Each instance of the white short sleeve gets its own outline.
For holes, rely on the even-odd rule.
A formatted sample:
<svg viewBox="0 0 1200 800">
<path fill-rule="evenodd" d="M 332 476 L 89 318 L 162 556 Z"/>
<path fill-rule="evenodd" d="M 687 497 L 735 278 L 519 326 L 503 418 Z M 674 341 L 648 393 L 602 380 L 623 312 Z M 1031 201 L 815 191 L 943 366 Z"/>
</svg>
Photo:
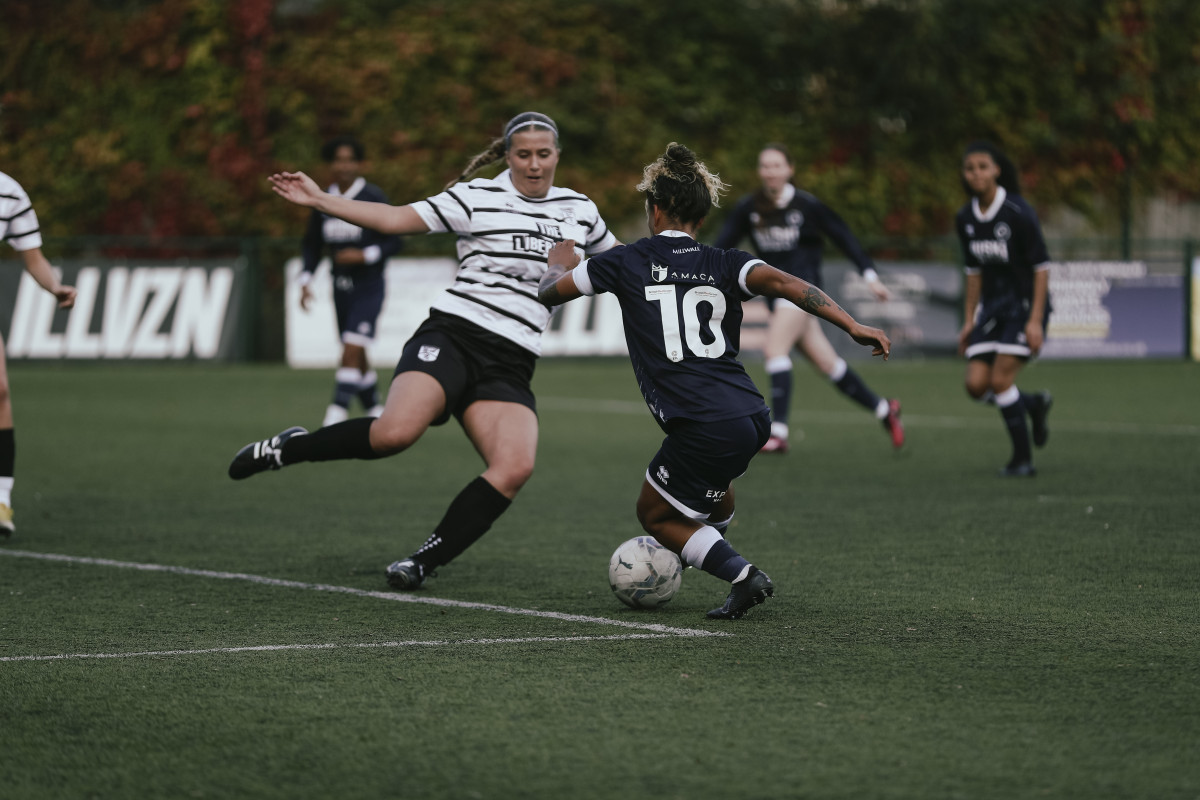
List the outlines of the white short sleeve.
<svg viewBox="0 0 1200 800">
<path fill-rule="evenodd" d="M 738 275 L 738 283 L 743 292 L 749 297 L 757 296 L 756 293 L 749 289 L 746 283 L 746 279 L 750 269 L 756 265 L 767 263 L 759 259 L 752 259 L 743 266 Z"/>
<path fill-rule="evenodd" d="M 585 296 L 592 296 L 596 293 L 588 273 L 588 266 L 590 259 L 585 259 L 573 269 L 570 273 L 578 290 Z"/>
</svg>

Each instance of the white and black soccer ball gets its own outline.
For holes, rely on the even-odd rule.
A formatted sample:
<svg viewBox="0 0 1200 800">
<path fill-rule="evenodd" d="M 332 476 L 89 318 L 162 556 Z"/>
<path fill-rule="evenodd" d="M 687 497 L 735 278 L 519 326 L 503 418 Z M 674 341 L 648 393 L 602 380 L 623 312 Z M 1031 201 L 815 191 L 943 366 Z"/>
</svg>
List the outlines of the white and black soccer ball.
<svg viewBox="0 0 1200 800">
<path fill-rule="evenodd" d="M 620 601 L 633 608 L 654 608 L 664 605 L 672 598 L 680 586 L 682 577 L 682 565 L 678 556 L 661 545 L 652 536 L 639 536 L 622 543 L 611 556 L 609 567 L 609 582 L 614 593 Z"/>
</svg>

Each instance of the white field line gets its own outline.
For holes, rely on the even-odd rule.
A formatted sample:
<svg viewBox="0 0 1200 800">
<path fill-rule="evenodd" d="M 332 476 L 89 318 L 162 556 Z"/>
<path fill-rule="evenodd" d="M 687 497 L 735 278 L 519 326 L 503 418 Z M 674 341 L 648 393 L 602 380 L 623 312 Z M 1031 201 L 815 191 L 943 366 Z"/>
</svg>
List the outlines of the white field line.
<svg viewBox="0 0 1200 800">
<path fill-rule="evenodd" d="M 659 633 L 634 634 L 636 633 L 599 636 L 532 637 L 418 641 L 420 640 L 343 644 L 296 644 L 249 646 L 182 650 L 169 650 L 116 653 L 85 653 L 0 657 L 0 662 L 17 662 L 92 659 L 111 659 L 141 657 L 160 657 L 232 653 L 313 650 L 426 647 L 470 645 L 516 644 L 635 640 L 673 638 L 673 634 Z"/>
<path fill-rule="evenodd" d="M 415 603 L 493 612 L 650 631 L 666 635 L 700 637 L 729 636 L 734 634 L 714 631 L 673 627 L 652 623 L 643 623 L 533 609 L 525 609 L 491 604 L 422 596 L 409 593 L 374 591 L 333 585 L 308 583 L 249 574 L 224 572 L 166 565 L 119 561 L 107 559 L 25 551 L 0 548 L 0 556 L 4 556 L 177 574 L 226 580 L 237 580 L 262 585 L 350 595 L 396 602 Z"/>
<path fill-rule="evenodd" d="M 1200 425 L 1067 420 L 1052 416 L 1051 425 L 1055 431 L 1090 433 L 1169 436 L 1200 436 Z M 644 403 L 632 401 L 539 396 L 537 400 L 539 409 L 627 415 L 649 415 Z M 924 415 L 903 413 L 904 424 L 920 427 L 959 428 L 993 428 L 996 424 L 995 419 L 938 415 Z M 864 424 L 873 421 L 870 415 L 860 411 L 829 412 L 793 411 L 790 417 L 799 422 L 830 424 Z"/>
</svg>

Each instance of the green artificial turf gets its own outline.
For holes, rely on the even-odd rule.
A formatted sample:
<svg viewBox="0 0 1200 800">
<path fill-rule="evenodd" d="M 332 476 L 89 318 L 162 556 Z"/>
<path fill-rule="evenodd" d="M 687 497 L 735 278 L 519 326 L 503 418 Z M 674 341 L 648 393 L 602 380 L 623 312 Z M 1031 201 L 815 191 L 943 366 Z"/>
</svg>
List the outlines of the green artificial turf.
<svg viewBox="0 0 1200 800">
<path fill-rule="evenodd" d="M 0 666 L 0 796 L 7 798 L 307 797 L 499 798 L 1195 798 L 1200 795 L 1200 413 L 1200 366 L 1175 362 L 1037 363 L 1021 374 L 1022 389 L 1054 391 L 1050 441 L 1029 481 L 997 478 L 1009 447 L 999 413 L 966 400 L 958 361 L 856 364 L 876 391 L 901 398 L 910 442 L 897 454 L 877 422 L 800 366 L 790 454 L 759 457 L 736 486 L 738 508 L 729 541 L 774 578 L 778 595 L 737 623 L 708 622 L 703 613 L 723 601 L 725 584 L 690 569 L 677 596 L 660 611 L 636 612 L 618 604 L 607 587 L 607 558 L 618 543 L 638 533 L 633 502 L 661 434 L 642 405 L 625 360 L 544 360 L 537 373 L 541 436 L 536 474 L 490 533 L 415 594 L 446 605 L 390 600 L 382 569 L 423 542 L 456 492 L 482 470 L 477 455 L 455 424 L 432 430 L 409 452 L 380 462 L 300 465 L 235 484 L 224 471 L 239 446 L 293 424 L 317 425 L 333 376 L 266 366 L 10 366 L 17 429 L 16 537 L 0 547 Z M 20 553 L 102 559 L 103 563 L 53 560 Z M 192 572 L 134 569 L 126 564 L 175 566 Z"/>
</svg>

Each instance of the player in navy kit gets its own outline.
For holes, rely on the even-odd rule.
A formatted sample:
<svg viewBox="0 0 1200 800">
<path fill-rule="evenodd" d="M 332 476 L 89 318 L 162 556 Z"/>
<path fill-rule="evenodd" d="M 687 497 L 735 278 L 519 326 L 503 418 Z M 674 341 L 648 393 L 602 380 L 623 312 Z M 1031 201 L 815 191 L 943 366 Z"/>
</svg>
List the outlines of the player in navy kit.
<svg viewBox="0 0 1200 800">
<path fill-rule="evenodd" d="M 533 472 L 539 427 L 531 380 L 551 311 L 537 299 L 538 282 L 546 268 L 546 254 L 553 242 L 568 239 L 580 242 L 580 251 L 592 256 L 618 243 L 588 196 L 553 184 L 560 153 L 557 125 L 548 115 L 527 111 L 514 117 L 488 148 L 471 159 L 461 175 L 439 194 L 400 207 L 326 194 L 303 172 L 271 175 L 272 188 L 284 198 L 363 227 L 394 234 L 455 232 L 460 265 L 456 280 L 434 301 L 430 314 L 404 346 L 381 416 L 352 419 L 310 433 L 298 425 L 239 449 L 228 469 L 235 480 L 298 463 L 350 459 L 370 460 L 395 455 L 412 447 L 428 428 L 456 418 L 485 463 L 485 470 L 456 496 L 435 529 L 413 553 L 390 564 L 384 572 L 391 587 L 409 590 L 419 588 L 435 568 L 449 563 L 481 537 L 504 512 Z M 509 167 L 494 178 L 470 178 L 478 169 L 503 159 Z"/>
<path fill-rule="evenodd" d="M 821 263 L 825 236 L 832 240 L 853 262 L 878 300 L 887 300 L 890 294 L 879 278 L 872 261 L 840 216 L 815 196 L 796 189 L 792 182 L 794 171 L 791 156 L 781 144 L 767 144 L 759 153 L 758 172 L 762 185 L 758 191 L 741 199 L 732 211 L 713 246 L 723 249 L 735 247 L 747 237 L 752 241 L 756 254 L 776 267 L 815 286 L 821 286 Z M 787 453 L 789 435 L 788 419 L 793 389 L 791 350 L 796 348 L 845 395 L 873 413 L 881 421 L 895 448 L 901 447 L 905 439 L 898 400 L 883 398 L 873 392 L 855 371 L 835 352 L 818 320 L 787 303 L 770 302 L 771 314 L 764 351 L 765 367 L 771 384 L 772 434 L 763 452 Z"/>
<path fill-rule="evenodd" d="M 328 250 L 331 259 L 335 309 L 343 350 L 332 402 L 326 410 L 323 425 L 328 426 L 348 419 L 351 402 L 357 397 L 366 413 L 377 418 L 383 409 L 378 400 L 376 373 L 369 368 L 366 349 L 374 340 L 377 320 L 385 297 L 384 271 L 388 258 L 401 251 L 401 238 L 383 234 L 313 210 L 303 240 L 303 264 L 299 279 L 301 290 L 301 308 L 307 311 L 313 296 L 309 283 L 324 251 Z M 367 182 L 360 174 L 366 151 L 356 138 L 343 136 L 330 140 L 322 148 L 321 155 L 331 168 L 335 182 L 326 190 L 333 195 L 362 201 L 388 204 L 388 198 L 378 186 Z"/>
<path fill-rule="evenodd" d="M 548 305 L 557 305 L 582 296 L 612 291 L 620 302 L 626 339 L 636 380 L 650 410 L 667 437 L 648 467 L 636 508 L 642 528 L 689 564 L 732 583 L 724 605 L 707 613 L 712 619 L 736 619 L 774 593 L 771 578 L 736 552 L 722 536 L 735 511 L 731 481 L 741 475 L 769 437 L 770 417 L 766 404 L 739 361 L 741 301 L 757 294 L 786 299 L 846 330 L 855 340 L 887 358 L 891 343 L 882 331 L 859 324 L 815 287 L 739 250 L 722 250 L 697 243 L 695 233 L 725 187 L 688 148 L 673 142 L 658 160 L 647 166 L 638 189 L 645 194 L 648 224 L 653 236 L 580 261 L 571 241 L 558 243 L 550 252 L 538 296 Z"/>
<path fill-rule="evenodd" d="M 959 334 L 959 352 L 969 358 L 965 382 L 968 393 L 977 400 L 995 403 L 1000 409 L 1012 443 L 1012 458 L 1001 471 L 1002 476 L 1026 477 L 1035 475 L 1026 416 L 1031 420 L 1033 445 L 1044 446 L 1048 436 L 1047 417 L 1053 399 L 1048 391 L 1026 394 L 1015 385 L 1016 376 L 1029 358 L 1041 351 L 1050 310 L 1048 295 L 1049 258 L 1035 211 L 1021 198 L 1016 170 L 1008 158 L 989 142 L 976 142 L 967 147 L 962 160 L 962 181 L 971 199 L 956 215 L 956 228 L 964 250 L 966 279 L 964 325 Z"/>
</svg>

